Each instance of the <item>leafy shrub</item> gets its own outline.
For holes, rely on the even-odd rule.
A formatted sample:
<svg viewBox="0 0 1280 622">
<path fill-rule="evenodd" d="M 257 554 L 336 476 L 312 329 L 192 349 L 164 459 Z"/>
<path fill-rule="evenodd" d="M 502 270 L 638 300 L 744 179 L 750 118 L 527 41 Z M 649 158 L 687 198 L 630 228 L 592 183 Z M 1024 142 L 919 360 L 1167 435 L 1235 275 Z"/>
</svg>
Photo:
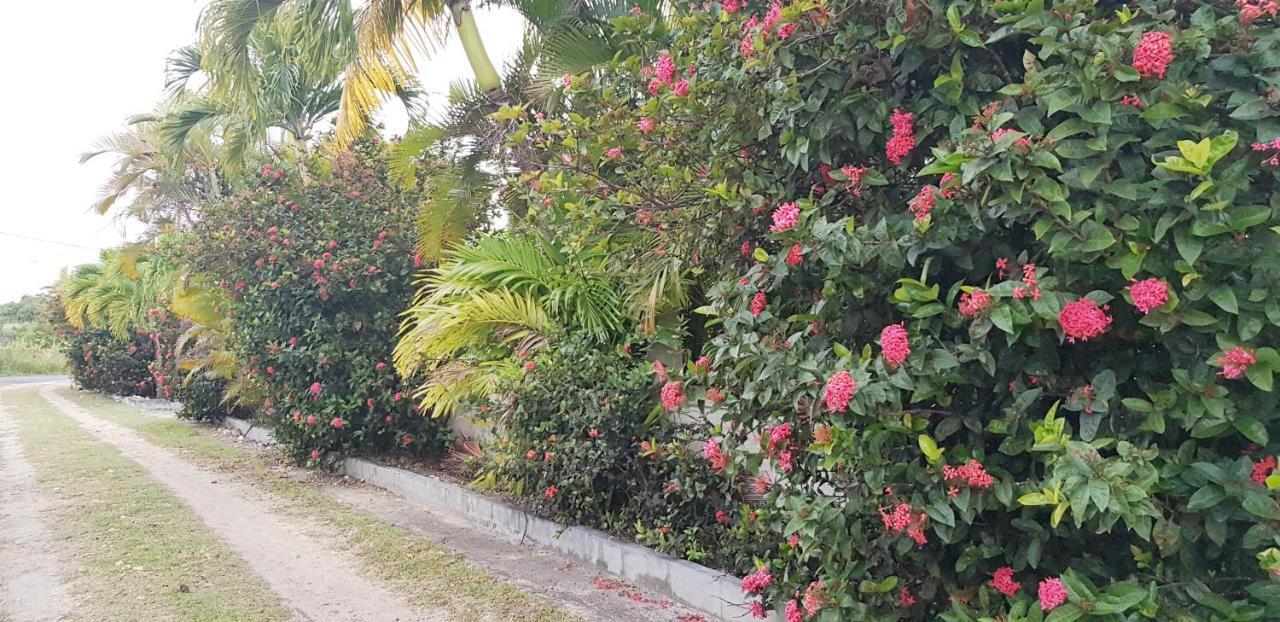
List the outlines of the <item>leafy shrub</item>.
<svg viewBox="0 0 1280 622">
<path fill-rule="evenodd" d="M 114 395 L 131 395 L 151 397 L 156 396 L 156 384 L 149 366 L 155 357 L 155 342 L 147 332 L 137 331 L 128 339 L 121 339 L 106 330 L 89 329 L 70 333 L 66 340 L 66 349 L 72 377 L 78 386 L 84 389 L 98 391 Z"/>
<path fill-rule="evenodd" d="M 674 261 L 692 284 L 718 278 L 700 312 L 712 317 L 711 375 L 673 378 L 688 404 L 723 395 L 724 423 L 711 431 L 731 460 L 720 477 L 728 486 L 763 480 L 775 548 L 744 586 L 790 619 L 1224 620 L 1280 618 L 1280 510 L 1274 466 L 1280 427 L 1272 376 L 1280 367 L 1280 264 L 1276 184 L 1276 31 L 1270 14 L 1225 3 L 966 2 L 841 1 L 752 10 L 727 2 L 681 19 L 667 51 L 646 44 L 648 22 L 640 16 L 616 22 L 639 52 L 569 86 L 574 116 L 527 119 L 512 144 L 543 149 L 523 187 L 532 214 L 568 236 L 605 231 L 633 236 L 637 266 Z"/>
<path fill-rule="evenodd" d="M 188 259 L 230 296 L 231 346 L 246 368 L 254 391 L 265 396 L 264 408 L 282 445 L 297 461 L 315 464 L 357 449 L 422 451 L 438 448 L 445 439 L 441 422 L 417 415 L 390 358 L 401 314 L 411 298 L 415 260 L 412 233 L 418 197 L 387 182 L 381 146 L 368 141 L 328 159 L 313 155 L 300 163 L 273 163 L 263 168 L 260 186 L 204 211 Z"/>
<path fill-rule="evenodd" d="M 648 364 L 636 356 L 601 347 L 591 339 L 572 337 L 557 340 L 559 345 L 525 361 L 525 378 L 508 383 L 509 401 L 491 414 L 502 425 L 493 460 L 481 478 L 530 499 L 538 510 L 561 522 L 594 526 L 692 560 L 728 567 L 750 564 L 751 556 L 733 542 L 753 535 L 758 526 L 748 519 L 742 497 L 732 498 L 716 482 L 697 448 L 690 443 L 695 426 L 672 422 L 657 402 L 657 389 Z"/>
<path fill-rule="evenodd" d="M 196 421 L 219 420 L 227 416 L 246 417 L 252 414 L 249 410 L 236 405 L 233 401 L 224 398 L 229 383 L 225 380 L 198 373 L 182 384 L 181 396 L 182 408 L 178 413 L 179 417 L 191 419 Z"/>
</svg>

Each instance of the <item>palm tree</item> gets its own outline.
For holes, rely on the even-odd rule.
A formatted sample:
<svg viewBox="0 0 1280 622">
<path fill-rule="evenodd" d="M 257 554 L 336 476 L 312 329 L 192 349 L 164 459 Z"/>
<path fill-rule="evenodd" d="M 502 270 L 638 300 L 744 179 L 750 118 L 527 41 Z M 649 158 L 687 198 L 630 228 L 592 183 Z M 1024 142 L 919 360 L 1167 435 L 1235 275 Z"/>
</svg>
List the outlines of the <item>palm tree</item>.
<svg viewBox="0 0 1280 622">
<path fill-rule="evenodd" d="M 191 224 L 199 207 L 222 197 L 226 191 L 222 149 L 204 132 L 193 133 L 175 149 L 163 137 L 160 119 L 168 114 L 168 110 L 162 109 L 156 113 L 131 117 L 127 130 L 100 138 L 91 150 L 81 155 L 80 160 L 82 164 L 100 157 L 114 155 L 116 160 L 109 176 L 91 209 L 103 215 L 113 211 L 121 218 L 135 218 L 150 226 L 153 234 L 171 228 L 180 228 Z"/>
<path fill-rule="evenodd" d="M 146 324 L 151 309 L 165 306 L 172 296 L 179 271 L 175 264 L 145 255 L 138 246 L 103 251 L 99 263 L 80 266 L 62 280 L 58 287 L 66 318 L 71 325 L 79 329 L 99 328 L 108 330 L 121 339 L 126 338 L 133 327 Z"/>
<path fill-rule="evenodd" d="M 427 373 L 427 380 L 416 393 L 424 409 L 446 415 L 467 399 L 492 394 L 501 378 L 516 371 L 512 353 L 530 354 L 548 343 L 559 328 L 577 327 L 603 344 L 615 342 L 626 329 L 624 303 L 615 288 L 606 256 L 598 245 L 571 253 L 538 238 L 512 235 L 483 236 L 472 243 L 451 247 L 447 262 L 426 277 L 413 305 L 406 312 L 403 332 L 395 350 L 395 364 L 405 378 Z"/>
<path fill-rule="evenodd" d="M 201 64 L 209 74 L 212 96 L 237 102 L 254 90 L 254 40 L 264 32 L 279 28 L 297 36 L 293 47 L 302 57 L 301 64 L 317 67 L 344 66 L 336 137 L 340 146 L 363 134 L 369 119 L 387 96 L 395 94 L 412 84 L 416 54 L 429 55 L 443 43 L 451 23 L 460 40 L 475 78 L 474 89 L 493 99 L 502 99 L 503 79 L 485 50 L 470 0 L 369 0 L 353 15 L 349 0 L 213 0 L 203 13 L 199 24 Z M 654 0 L 632 3 L 619 0 L 507 0 L 501 4 L 518 9 L 530 25 L 527 39 L 542 51 L 545 81 L 587 69 L 611 57 L 615 49 L 607 34 L 608 19 L 625 13 L 635 4 L 650 12 L 660 5 Z"/>
</svg>

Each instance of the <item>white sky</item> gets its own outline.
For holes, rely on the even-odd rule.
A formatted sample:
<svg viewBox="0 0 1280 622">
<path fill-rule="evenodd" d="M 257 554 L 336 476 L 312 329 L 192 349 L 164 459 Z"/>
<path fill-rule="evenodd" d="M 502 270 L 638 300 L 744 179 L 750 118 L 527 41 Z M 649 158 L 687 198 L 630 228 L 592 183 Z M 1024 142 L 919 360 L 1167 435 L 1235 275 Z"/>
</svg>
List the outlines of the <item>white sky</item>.
<svg viewBox="0 0 1280 622">
<path fill-rule="evenodd" d="M 112 161 L 106 156 L 81 166 L 77 159 L 99 136 L 123 129 L 126 116 L 150 111 L 163 90 L 165 60 L 173 49 L 191 43 L 202 0 L 73 0 L 61 3 L 7 2 L 0 26 L 0 70 L 6 85 L 0 104 L 4 128 L 0 151 L 0 298 L 2 304 L 51 285 L 63 268 L 97 260 L 99 250 L 125 242 L 131 231 L 110 219 L 89 211 Z M 497 65 L 516 51 L 522 38 L 523 20 L 511 10 L 482 10 L 477 15 L 487 49 Z M 451 37 L 445 50 L 420 66 L 422 83 L 430 92 L 443 95 L 452 81 L 472 76 L 456 37 Z M 402 133 L 407 123 L 402 108 L 384 112 L 388 134 Z M 57 5 L 57 27 L 51 30 L 37 25 L 50 23 L 49 9 Z"/>
</svg>

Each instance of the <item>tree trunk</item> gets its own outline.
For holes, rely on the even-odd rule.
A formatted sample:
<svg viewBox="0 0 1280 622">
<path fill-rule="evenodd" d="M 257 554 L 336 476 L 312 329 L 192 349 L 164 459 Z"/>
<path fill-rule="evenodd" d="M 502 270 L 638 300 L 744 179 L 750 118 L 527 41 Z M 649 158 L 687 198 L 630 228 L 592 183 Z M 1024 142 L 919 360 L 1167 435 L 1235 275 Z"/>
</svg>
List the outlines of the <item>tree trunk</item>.
<svg viewBox="0 0 1280 622">
<path fill-rule="evenodd" d="M 481 90 L 487 92 L 497 90 L 501 85 L 501 79 L 484 47 L 470 2 L 465 0 L 450 1 L 450 10 L 466 55 L 476 77 L 477 83 Z"/>
</svg>

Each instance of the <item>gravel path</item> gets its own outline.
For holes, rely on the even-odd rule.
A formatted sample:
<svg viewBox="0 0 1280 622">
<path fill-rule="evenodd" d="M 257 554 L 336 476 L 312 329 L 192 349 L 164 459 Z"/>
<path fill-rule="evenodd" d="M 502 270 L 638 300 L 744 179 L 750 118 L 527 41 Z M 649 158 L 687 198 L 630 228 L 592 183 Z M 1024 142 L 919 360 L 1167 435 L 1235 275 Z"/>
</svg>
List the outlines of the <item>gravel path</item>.
<svg viewBox="0 0 1280 622">
<path fill-rule="evenodd" d="M 103 420 L 57 394 L 52 386 L 40 390 L 41 397 L 144 468 L 192 508 L 204 523 L 246 560 L 301 621 L 397 622 L 449 620 L 439 611 L 416 611 L 399 596 L 370 580 L 360 571 L 358 562 L 344 550 L 339 537 L 326 538 L 307 533 L 270 508 L 270 501 L 252 486 L 227 473 L 214 474 L 190 464 L 169 451 L 150 444 L 132 430 Z"/>
<path fill-rule="evenodd" d="M 62 566 L 62 552 L 57 543 L 52 541 L 41 517 L 42 512 L 53 503 L 41 493 L 31 464 L 25 459 L 22 447 L 17 437 L 14 422 L 6 411 L 0 394 L 0 618 L 20 622 L 53 621 L 68 613 L 71 607 Z"/>
</svg>

